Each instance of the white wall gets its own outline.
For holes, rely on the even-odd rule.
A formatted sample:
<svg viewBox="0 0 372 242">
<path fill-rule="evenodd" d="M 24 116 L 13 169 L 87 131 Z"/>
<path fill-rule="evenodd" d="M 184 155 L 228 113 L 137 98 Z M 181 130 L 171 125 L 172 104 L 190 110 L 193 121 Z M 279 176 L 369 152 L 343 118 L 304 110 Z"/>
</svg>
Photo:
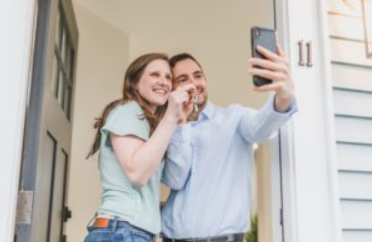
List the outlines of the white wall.
<svg viewBox="0 0 372 242">
<path fill-rule="evenodd" d="M 128 52 L 129 40 L 126 34 L 101 19 L 78 5 L 74 4 L 78 25 L 80 42 L 79 42 L 75 97 L 73 116 L 73 132 L 68 194 L 68 205 L 73 212 L 72 218 L 67 224 L 67 229 L 68 241 L 74 242 L 81 241 L 86 234 L 86 226 L 89 220 L 93 215 L 100 203 L 100 188 L 97 158 L 85 160 L 87 154 L 94 136 L 93 125 L 93 118 L 98 116 L 106 104 L 116 98 L 120 98 L 125 68 L 126 68 L 128 60 Z"/>
<path fill-rule="evenodd" d="M 273 211 L 272 207 L 273 199 L 277 199 L 272 196 L 271 186 L 272 182 L 271 168 L 272 164 L 269 144 L 263 144 L 257 151 L 257 158 L 255 164 L 257 167 L 257 187 L 256 185 L 257 193 L 257 197 L 255 198 L 257 201 L 258 226 L 258 237 L 261 242 L 279 241 L 277 238 L 273 239 L 273 224 L 277 224 L 277 222 L 273 221 Z M 279 203 L 279 201 L 276 202 Z"/>
<path fill-rule="evenodd" d="M 0 204 L 0 241 L 7 242 L 13 241 L 14 233 L 15 216 L 21 158 L 23 139 L 23 131 L 26 108 L 27 89 L 30 78 L 30 64 L 32 61 L 32 47 L 34 32 L 34 19 L 36 15 L 36 1 L 22 0 L 17 1 L 0 1 L 0 27 L 2 34 L 0 41 L 0 103 L 0 110 L 2 117 L 0 120 L 0 127 L 3 127 L 0 137 L 0 152 L 1 156 L 0 167 L 0 191 L 1 195 Z"/>
<path fill-rule="evenodd" d="M 199 59 L 205 70 L 209 82 L 210 97 L 216 103 L 222 105 L 238 102 L 251 105 L 258 108 L 267 97 L 261 94 L 255 94 L 250 91 L 251 86 L 251 79 L 247 74 L 247 62 L 250 55 L 250 27 L 255 25 L 268 26 L 273 26 L 273 5 L 271 0 L 250 1 L 242 0 L 227 1 L 223 0 L 181 1 L 168 0 L 146 1 L 112 0 L 108 3 L 100 0 L 74 0 L 130 35 L 131 40 L 130 55 L 131 60 L 143 53 L 154 51 L 163 51 L 171 55 L 183 51 L 191 52 Z"/>
</svg>

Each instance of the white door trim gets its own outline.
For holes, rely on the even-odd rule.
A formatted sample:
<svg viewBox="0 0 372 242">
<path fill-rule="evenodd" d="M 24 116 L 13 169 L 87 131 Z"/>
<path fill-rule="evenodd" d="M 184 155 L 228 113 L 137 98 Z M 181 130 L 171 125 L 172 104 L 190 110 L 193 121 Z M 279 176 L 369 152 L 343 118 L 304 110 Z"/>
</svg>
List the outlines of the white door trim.
<svg viewBox="0 0 372 242">
<path fill-rule="evenodd" d="M 273 236 L 273 242 L 292 242 L 297 241 L 297 217 L 294 215 L 297 210 L 296 194 L 294 165 L 293 136 L 292 121 L 281 129 L 280 136 L 271 142 L 272 166 L 272 197 L 277 201 L 273 201 Z M 280 43 L 288 59 L 293 62 L 290 57 L 291 57 L 289 27 L 288 0 L 276 0 L 276 22 L 278 42 Z M 282 165 L 283 191 L 279 191 L 281 185 L 277 183 L 280 181 L 278 170 L 280 169 L 280 159 L 282 159 Z M 280 192 L 283 192 L 283 211 L 282 218 L 279 217 L 278 210 L 281 202 L 280 199 Z M 280 220 L 283 219 L 283 225 L 283 229 L 280 224 Z M 279 147 L 279 138 L 280 142 L 281 147 Z M 279 148 L 282 151 L 279 153 Z"/>
<path fill-rule="evenodd" d="M 335 242 L 342 242 L 341 216 L 340 211 L 341 211 L 339 197 L 338 176 L 338 172 L 336 154 L 336 146 L 335 123 L 333 95 L 332 72 L 330 50 L 330 39 L 328 17 L 328 1 L 318 0 L 319 24 L 320 41 L 319 45 L 321 56 L 323 70 L 323 87 L 325 99 L 324 105 L 325 109 L 326 132 L 325 136 L 327 139 L 328 147 L 327 151 L 328 165 L 328 184 L 330 209 L 332 235 Z"/>
<path fill-rule="evenodd" d="M 312 231 L 317 241 L 330 241 L 341 242 L 340 215 L 339 209 L 337 171 L 335 140 L 331 70 L 327 13 L 327 1 L 319 0 L 313 3 L 317 6 L 318 16 L 316 30 L 318 31 L 317 36 L 310 36 L 316 40 L 316 48 L 313 55 L 318 55 L 318 67 L 320 67 L 320 83 L 313 84 L 321 88 L 321 93 L 296 93 L 299 95 L 304 95 L 308 98 L 322 98 L 322 105 L 317 111 L 317 116 L 322 120 L 324 133 L 315 134 L 318 140 L 323 140 L 325 147 L 317 147 L 316 151 L 321 152 L 321 156 L 325 157 L 326 165 L 320 163 L 312 165 L 310 158 L 305 160 L 296 160 L 298 151 L 295 150 L 301 145 L 295 144 L 295 139 L 296 125 L 292 122 L 282 129 L 281 138 L 282 148 L 284 186 L 284 226 L 285 242 L 293 242 L 314 241 L 314 238 L 306 237 Z M 291 67 L 295 69 L 298 61 L 295 45 L 297 41 L 293 39 L 293 29 L 294 13 L 290 13 L 291 6 L 291 0 L 277 0 L 277 26 L 280 44 L 281 42 L 291 62 Z M 322 174 L 313 174 L 319 176 L 318 184 L 312 184 L 313 180 L 302 178 L 303 172 L 303 167 L 310 167 L 314 165 L 314 170 L 322 171 Z M 309 187 L 319 188 L 320 198 L 308 197 L 305 198 L 298 192 Z M 329 221 L 330 226 L 322 231 L 316 229 L 320 221 Z M 317 207 L 312 207 L 311 201 L 322 205 L 322 213 L 318 213 Z M 314 212 L 317 216 L 305 216 L 309 213 L 305 209 L 309 209 Z M 297 14 L 296 17 L 300 22 L 303 17 Z M 304 110 L 299 107 L 299 112 L 305 112 L 308 110 Z M 324 186 L 319 186 L 319 181 L 323 182 Z M 281 240 L 274 238 L 275 242 L 281 242 Z M 274 159 L 276 165 L 279 162 Z M 313 80 L 314 82 L 319 82 L 319 80 Z M 301 137 L 301 139 L 306 139 L 306 137 Z M 319 146 L 323 145 L 319 142 Z M 295 80 L 298 82 L 302 80 Z M 297 126 L 297 128 L 304 125 Z"/>
<path fill-rule="evenodd" d="M 0 44 L 0 66 L 4 67 L 0 73 L 0 112 L 7 115 L 0 119 L 0 127 L 3 127 L 0 137 L 1 156 L 0 169 L 0 193 L 2 197 L 0 205 L 0 241 L 9 242 L 13 241 L 14 234 L 18 188 L 22 149 L 28 87 L 31 76 L 31 70 L 34 34 L 35 34 L 35 19 L 37 11 L 37 0 L 19 0 L 17 1 L 2 1 L 0 4 L 0 28 L 2 31 L 2 36 Z"/>
</svg>

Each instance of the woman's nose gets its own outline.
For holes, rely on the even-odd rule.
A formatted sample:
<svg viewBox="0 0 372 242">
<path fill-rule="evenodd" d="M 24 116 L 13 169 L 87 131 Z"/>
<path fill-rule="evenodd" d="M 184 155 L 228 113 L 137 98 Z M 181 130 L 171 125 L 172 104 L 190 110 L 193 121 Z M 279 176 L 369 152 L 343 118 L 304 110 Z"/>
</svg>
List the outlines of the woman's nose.
<svg viewBox="0 0 372 242">
<path fill-rule="evenodd" d="M 164 76 L 165 77 L 160 78 L 161 82 L 160 80 L 160 84 L 164 86 L 169 84 L 171 81 L 168 79 L 170 78 L 168 78 Z"/>
</svg>

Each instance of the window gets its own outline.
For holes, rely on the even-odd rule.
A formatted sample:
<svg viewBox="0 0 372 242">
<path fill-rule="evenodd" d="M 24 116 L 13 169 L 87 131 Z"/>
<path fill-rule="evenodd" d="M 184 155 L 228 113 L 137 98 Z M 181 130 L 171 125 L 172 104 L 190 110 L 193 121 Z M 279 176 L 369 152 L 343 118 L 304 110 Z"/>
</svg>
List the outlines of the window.
<svg viewBox="0 0 372 242">
<path fill-rule="evenodd" d="M 53 92 L 58 102 L 65 114 L 68 119 L 70 119 L 71 105 L 73 82 L 74 66 L 75 50 L 72 43 L 67 23 L 66 22 L 65 16 L 61 8 L 59 8 L 57 19 L 57 25 L 55 35 L 54 61 L 53 68 Z"/>
</svg>

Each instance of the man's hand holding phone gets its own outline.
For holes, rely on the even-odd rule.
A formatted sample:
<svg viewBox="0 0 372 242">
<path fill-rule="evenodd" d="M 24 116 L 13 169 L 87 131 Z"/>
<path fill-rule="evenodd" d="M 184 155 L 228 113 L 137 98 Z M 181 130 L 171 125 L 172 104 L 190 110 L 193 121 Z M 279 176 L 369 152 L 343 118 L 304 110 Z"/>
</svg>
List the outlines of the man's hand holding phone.
<svg viewBox="0 0 372 242">
<path fill-rule="evenodd" d="M 276 111 L 283 112 L 287 111 L 291 103 L 295 98 L 294 83 L 290 71 L 289 63 L 284 54 L 282 48 L 278 45 L 276 45 L 279 54 L 274 53 L 263 47 L 258 45 L 257 47 L 257 51 L 263 58 L 258 57 L 254 57 L 249 60 L 249 69 L 248 73 L 251 75 L 270 80 L 272 81 L 271 83 L 259 86 L 254 86 L 253 90 L 258 92 L 262 92 L 273 91 L 276 93 L 275 102 L 275 107 Z"/>
</svg>

